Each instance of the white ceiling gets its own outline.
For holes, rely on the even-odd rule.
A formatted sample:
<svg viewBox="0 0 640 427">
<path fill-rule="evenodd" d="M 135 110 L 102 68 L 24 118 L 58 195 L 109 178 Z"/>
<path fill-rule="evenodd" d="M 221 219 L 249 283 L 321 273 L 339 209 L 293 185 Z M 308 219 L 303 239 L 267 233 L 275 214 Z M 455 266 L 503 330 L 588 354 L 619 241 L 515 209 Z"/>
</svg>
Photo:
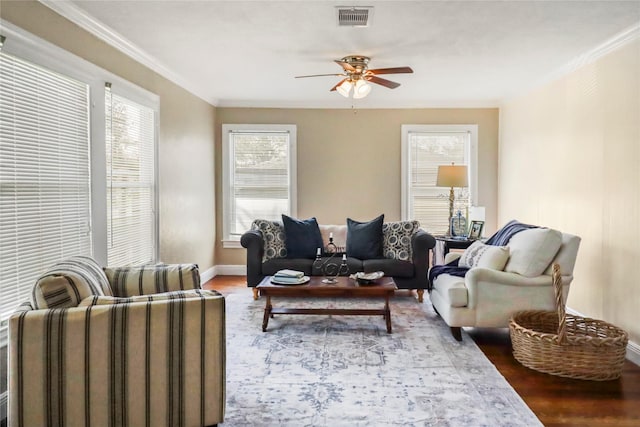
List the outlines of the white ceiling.
<svg viewBox="0 0 640 427">
<path fill-rule="evenodd" d="M 72 1 L 62 5 L 73 20 L 87 22 L 126 46 L 149 64 L 200 97 L 217 106 L 286 107 L 379 108 L 453 106 L 459 107 L 496 106 L 503 100 L 532 88 L 557 75 L 576 60 L 629 28 L 638 28 L 640 21 L 640 1 L 303 1 Z M 383 76 L 402 84 L 394 91 L 375 84 L 368 98 L 354 102 L 328 90 L 341 78 L 325 77 L 294 79 L 296 75 L 341 72 L 340 67 L 332 61 L 350 54 L 371 56 L 370 69 L 410 65 L 415 73 Z M 337 27 L 335 6 L 374 6 L 371 24 L 368 28 Z M 61 7 L 59 2 L 41 0 L 55 10 Z"/>
</svg>

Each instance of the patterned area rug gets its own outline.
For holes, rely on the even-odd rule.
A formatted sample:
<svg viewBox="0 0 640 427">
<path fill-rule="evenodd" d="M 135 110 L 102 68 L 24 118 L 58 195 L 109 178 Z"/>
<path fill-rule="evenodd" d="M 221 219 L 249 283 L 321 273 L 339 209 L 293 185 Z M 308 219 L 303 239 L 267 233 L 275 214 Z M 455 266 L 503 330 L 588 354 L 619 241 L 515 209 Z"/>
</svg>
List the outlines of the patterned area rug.
<svg viewBox="0 0 640 427">
<path fill-rule="evenodd" d="M 261 327 L 265 298 L 255 301 L 248 290 L 227 296 L 227 402 L 224 426 L 537 426 L 541 423 L 470 338 L 463 331 L 463 342 L 456 342 L 445 323 L 436 315 L 427 299 L 422 305 L 409 295 L 397 295 L 391 303 L 393 334 L 387 334 L 383 317 L 277 315 L 270 320 L 267 332 L 263 333 Z M 274 307 L 352 307 L 379 308 L 384 304 L 381 300 L 310 300 L 273 298 Z"/>
</svg>

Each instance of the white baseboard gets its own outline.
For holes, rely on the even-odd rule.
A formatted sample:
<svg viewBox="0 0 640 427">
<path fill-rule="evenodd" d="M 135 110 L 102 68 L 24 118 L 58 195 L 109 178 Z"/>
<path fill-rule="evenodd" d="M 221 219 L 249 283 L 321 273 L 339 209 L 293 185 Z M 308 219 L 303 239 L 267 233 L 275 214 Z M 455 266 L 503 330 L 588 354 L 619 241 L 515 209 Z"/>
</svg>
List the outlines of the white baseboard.
<svg viewBox="0 0 640 427">
<path fill-rule="evenodd" d="M 205 283 L 210 280 L 219 275 L 236 275 L 241 276 L 246 275 L 246 265 L 218 265 L 210 268 L 200 273 L 201 283 Z"/>
<path fill-rule="evenodd" d="M 627 345 L 626 355 L 626 359 L 639 366 L 640 366 L 640 345 L 630 340 Z M 568 307 L 566 309 L 567 313 L 577 316 L 584 317 L 590 317 Z"/>
<path fill-rule="evenodd" d="M 221 275 L 230 275 L 239 276 L 246 275 L 246 265 L 218 265 L 214 267 L 215 272 L 214 276 Z"/>
<path fill-rule="evenodd" d="M 215 277 L 216 273 L 216 267 L 214 266 L 200 273 L 201 283 L 203 284 Z"/>
<path fill-rule="evenodd" d="M 626 358 L 633 363 L 639 366 L 640 366 L 640 347 L 637 343 L 630 341 L 629 342 L 627 346 Z"/>
</svg>

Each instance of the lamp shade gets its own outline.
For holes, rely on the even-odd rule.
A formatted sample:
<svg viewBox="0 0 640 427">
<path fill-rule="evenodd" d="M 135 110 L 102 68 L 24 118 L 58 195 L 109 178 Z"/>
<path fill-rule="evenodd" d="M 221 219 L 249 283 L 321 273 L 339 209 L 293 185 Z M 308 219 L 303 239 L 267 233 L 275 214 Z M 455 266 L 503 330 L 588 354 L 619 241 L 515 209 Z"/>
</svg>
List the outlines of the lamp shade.
<svg viewBox="0 0 640 427">
<path fill-rule="evenodd" d="M 436 185 L 438 187 L 468 187 L 468 174 L 466 165 L 451 165 L 444 165 L 438 166 L 437 180 Z"/>
</svg>

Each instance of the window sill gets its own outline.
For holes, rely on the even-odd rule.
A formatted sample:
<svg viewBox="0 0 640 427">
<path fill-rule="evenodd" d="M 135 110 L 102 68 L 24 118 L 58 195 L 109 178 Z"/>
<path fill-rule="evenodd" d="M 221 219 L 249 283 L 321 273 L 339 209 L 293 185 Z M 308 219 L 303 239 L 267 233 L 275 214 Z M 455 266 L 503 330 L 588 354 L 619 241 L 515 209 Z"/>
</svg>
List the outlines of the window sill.
<svg viewBox="0 0 640 427">
<path fill-rule="evenodd" d="M 230 248 L 237 248 L 235 249 L 242 248 L 242 247 L 239 240 L 222 240 L 222 244 L 223 248 L 227 249 Z"/>
</svg>

